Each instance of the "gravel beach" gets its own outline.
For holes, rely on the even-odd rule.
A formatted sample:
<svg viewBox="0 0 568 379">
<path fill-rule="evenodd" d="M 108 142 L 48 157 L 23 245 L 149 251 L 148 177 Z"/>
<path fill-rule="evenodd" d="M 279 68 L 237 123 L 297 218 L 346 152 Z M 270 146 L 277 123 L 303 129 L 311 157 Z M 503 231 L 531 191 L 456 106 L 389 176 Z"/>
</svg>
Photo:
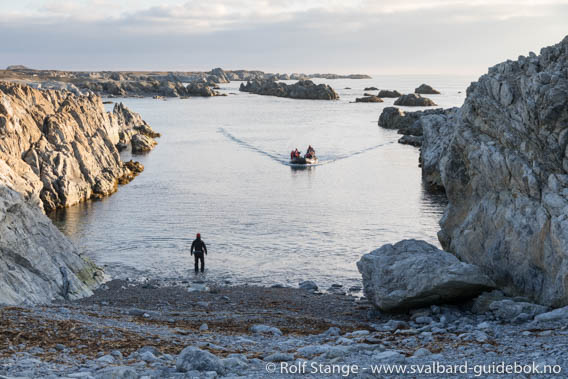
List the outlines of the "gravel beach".
<svg viewBox="0 0 568 379">
<path fill-rule="evenodd" d="M 403 375 L 407 377 L 440 377 L 441 365 L 456 368 L 470 372 L 457 372 L 461 377 L 498 376 L 499 364 L 523 365 L 524 369 L 537 365 L 542 368 L 547 364 L 552 375 L 566 368 L 568 332 L 565 321 L 546 321 L 504 322 L 491 312 L 480 315 L 471 312 L 471 303 L 420 309 L 411 313 L 380 314 L 363 298 L 340 294 L 321 293 L 297 288 L 271 288 L 251 286 L 222 286 L 197 278 L 193 280 L 136 282 L 113 280 L 100 287 L 92 297 L 72 302 L 62 302 L 45 306 L 0 308 L 0 377 L 136 378 L 243 377 L 382 377 L 395 375 L 374 373 L 384 365 L 401 365 L 408 370 L 421 371 Z M 514 377 L 543 377 L 520 373 Z"/>
</svg>

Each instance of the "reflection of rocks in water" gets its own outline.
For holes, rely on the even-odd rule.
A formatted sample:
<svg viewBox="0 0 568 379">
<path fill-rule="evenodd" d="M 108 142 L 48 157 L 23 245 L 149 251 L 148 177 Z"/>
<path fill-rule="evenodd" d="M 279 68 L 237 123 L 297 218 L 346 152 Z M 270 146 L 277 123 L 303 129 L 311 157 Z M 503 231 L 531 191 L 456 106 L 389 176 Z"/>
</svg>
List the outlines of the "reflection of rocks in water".
<svg viewBox="0 0 568 379">
<path fill-rule="evenodd" d="M 423 204 L 427 204 L 437 208 L 440 208 L 440 212 L 443 212 L 445 207 L 448 203 L 447 197 L 443 191 L 432 191 L 428 184 L 429 183 L 422 182 L 421 201 Z"/>
</svg>

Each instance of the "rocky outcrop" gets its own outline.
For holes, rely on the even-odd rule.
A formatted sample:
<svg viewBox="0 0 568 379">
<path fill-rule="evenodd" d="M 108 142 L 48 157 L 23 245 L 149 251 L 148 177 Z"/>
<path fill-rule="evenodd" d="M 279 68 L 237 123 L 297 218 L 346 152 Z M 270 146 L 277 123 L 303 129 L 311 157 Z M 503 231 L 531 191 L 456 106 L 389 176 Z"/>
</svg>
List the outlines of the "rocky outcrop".
<svg viewBox="0 0 568 379">
<path fill-rule="evenodd" d="M 402 144 L 406 144 L 418 147 L 423 145 L 424 141 L 423 134 L 426 127 L 432 125 L 437 126 L 429 128 L 429 133 L 444 132 L 447 125 L 445 121 L 448 113 L 456 112 L 456 108 L 447 110 L 441 109 L 436 109 L 410 112 L 406 112 L 396 107 L 386 107 L 381 114 L 378 122 L 379 126 L 389 129 L 395 129 L 404 136 L 400 138 L 398 142 Z M 439 158 L 442 148 L 446 144 L 444 140 L 433 138 L 426 142 L 430 144 L 428 154 L 423 154 L 424 158 L 429 168 L 428 169 L 433 174 L 438 176 L 437 183 L 440 183 L 438 166 Z M 436 123 L 437 117 L 441 117 L 444 121 Z M 428 175 L 425 176 L 429 182 Z M 432 118 L 426 117 L 431 115 Z M 442 124 L 442 128 L 438 127 Z M 422 163 L 424 173 L 423 161 Z"/>
<path fill-rule="evenodd" d="M 229 83 L 230 81 L 227 76 L 225 72 L 222 68 L 214 68 L 209 74 L 209 80 L 215 83 Z"/>
<path fill-rule="evenodd" d="M 339 98 L 339 96 L 330 86 L 323 84 L 316 85 L 316 84 L 309 80 L 301 80 L 294 84 L 290 85 L 284 83 L 271 80 L 254 80 L 246 83 L 246 85 L 242 83 L 239 90 L 243 92 L 248 92 L 261 95 L 266 95 L 299 99 L 328 100 L 334 100 Z"/>
<path fill-rule="evenodd" d="M 0 167 L 0 304 L 46 303 L 56 299 L 74 299 L 91 295 L 91 288 L 102 281 L 103 275 L 94 265 L 81 257 L 76 248 L 59 231 L 43 213 L 40 207 L 25 200 L 22 195 L 1 182 L 6 171 Z"/>
<path fill-rule="evenodd" d="M 219 93 L 213 89 L 212 90 L 211 86 L 206 83 L 199 83 L 193 82 L 195 83 L 190 83 L 186 88 L 186 95 L 189 96 L 193 96 L 210 97 L 219 95 Z"/>
<path fill-rule="evenodd" d="M 116 191 L 119 178 L 129 174 L 122 162 L 115 145 L 119 144 L 125 131 L 132 130 L 131 136 L 139 133 L 124 122 L 130 122 L 133 126 L 134 114 L 122 107 L 122 116 L 130 112 L 130 119 L 116 117 L 114 113 L 105 112 L 100 98 L 96 96 L 76 96 L 67 92 L 55 91 L 40 91 L 26 86 L 5 83 L 0 85 L 0 152 L 11 157 L 10 162 L 19 160 L 17 166 L 22 174 L 20 178 L 28 183 L 28 188 L 38 188 L 38 179 L 42 183 L 39 195 L 44 207 L 47 211 L 72 205 L 88 199 L 106 196 Z M 24 196 L 30 191 L 23 191 Z"/>
<path fill-rule="evenodd" d="M 42 211 L 69 206 L 88 199 L 104 196 L 114 192 L 119 184 L 129 181 L 143 168 L 134 162 L 123 164 L 115 146 L 120 142 L 122 131 L 133 130 L 134 137 L 155 133 L 142 119 L 121 104 L 117 104 L 113 113 L 105 112 L 100 98 L 96 96 L 79 96 L 63 91 L 41 91 L 24 85 L 0 83 L 0 303 L 17 304 L 24 302 L 39 303 L 64 298 L 75 298 L 90 295 L 90 288 L 102 280 L 102 275 L 94 265 L 80 257 L 77 250 L 52 224 Z"/>
<path fill-rule="evenodd" d="M 459 261 L 456 257 L 435 247 L 423 241 L 411 240 L 404 240 L 393 245 L 388 244 L 364 256 L 357 262 L 357 266 L 362 275 L 365 296 L 376 306 L 383 311 L 396 311 L 471 298 L 494 286 L 493 282 L 476 266 Z"/>
<path fill-rule="evenodd" d="M 415 89 L 415 93 L 420 94 L 440 94 L 440 92 L 429 85 L 425 84 L 421 84 L 420 86 Z"/>
<path fill-rule="evenodd" d="M 142 118 L 138 113 L 132 111 L 121 103 L 116 103 L 112 113 L 116 118 L 119 125 L 119 141 L 116 145 L 119 151 L 126 149 L 134 137 L 138 135 L 144 136 L 147 144 L 153 147 L 158 143 L 153 139 L 160 137 L 160 133 L 155 132 Z M 135 153 L 142 152 L 137 148 L 136 148 L 134 143 L 132 143 L 132 152 Z"/>
<path fill-rule="evenodd" d="M 450 143 L 453 137 L 455 121 L 459 112 L 458 108 L 455 108 L 436 113 L 425 114 L 416 121 L 414 125 L 419 125 L 422 132 L 423 137 L 420 156 L 420 164 L 422 172 L 422 177 L 427 188 L 431 191 L 444 191 L 444 187 L 440 173 L 440 165 Z"/>
<path fill-rule="evenodd" d="M 132 152 L 136 154 L 146 153 L 152 150 L 156 146 L 157 142 L 152 138 L 142 134 L 137 134 L 132 137 L 131 143 L 132 147 Z"/>
<path fill-rule="evenodd" d="M 100 95 L 112 97 L 150 97 L 154 96 L 175 97 L 187 95 L 185 87 L 181 82 L 164 79 L 142 78 L 144 79 L 128 79 L 115 76 L 114 78 L 104 79 L 77 79 L 72 83 L 82 91 L 90 91 Z"/>
<path fill-rule="evenodd" d="M 356 102 L 359 103 L 359 102 L 370 103 L 377 103 L 384 102 L 382 101 L 384 100 L 379 97 L 371 95 L 372 96 L 368 96 L 360 98 L 356 98 Z"/>
<path fill-rule="evenodd" d="M 431 99 L 423 97 L 417 94 L 407 94 L 399 97 L 394 103 L 394 105 L 405 106 L 435 106 L 438 105 L 431 100 Z"/>
<path fill-rule="evenodd" d="M 12 304 L 49 302 L 54 299 L 75 298 L 91 295 L 90 288 L 102 280 L 102 274 L 93 264 L 80 257 L 77 250 L 55 227 L 43 212 L 72 205 L 85 200 L 108 195 L 116 191 L 118 184 L 126 183 L 143 170 L 143 166 L 134 161 L 122 163 L 116 145 L 138 136 L 149 139 L 158 136 L 139 116 L 121 104 L 116 104 L 112 113 L 106 112 L 98 95 L 78 96 L 66 91 L 40 90 L 18 84 L 0 83 L 0 303 Z"/>
<path fill-rule="evenodd" d="M 414 122 L 420 118 L 424 114 L 421 112 L 405 112 L 399 108 L 395 107 L 387 107 L 383 109 L 383 110 L 380 116 L 379 115 L 378 125 L 384 128 L 397 130 L 410 127 L 414 124 Z"/>
<path fill-rule="evenodd" d="M 528 296 L 531 300 L 547 306 L 562 306 L 568 304 L 568 121 L 568 36 L 560 44 L 542 49 L 539 57 L 534 54 L 496 65 L 469 87 L 464 105 L 458 110 L 445 116 L 428 116 L 421 119 L 425 126 L 421 158 L 423 170 L 429 181 L 445 189 L 449 203 L 441 222 L 440 240 L 444 248 L 466 261 L 479 265 L 507 293 Z"/>
<path fill-rule="evenodd" d="M 403 95 L 399 92 L 395 90 L 382 90 L 378 92 L 378 97 L 385 98 L 397 98 Z"/>
<path fill-rule="evenodd" d="M 544 305 L 559 306 L 568 304 L 568 136 L 568 36 L 560 44 L 542 49 L 540 56 L 532 55 L 497 65 L 468 88 L 467 97 L 454 126 L 455 132 L 440 162 L 440 171 L 442 182 L 448 196 L 449 203 L 441 223 L 440 239 L 443 246 L 465 260 L 477 263 L 490 273 L 496 282 L 512 291 L 527 295 Z"/>
</svg>

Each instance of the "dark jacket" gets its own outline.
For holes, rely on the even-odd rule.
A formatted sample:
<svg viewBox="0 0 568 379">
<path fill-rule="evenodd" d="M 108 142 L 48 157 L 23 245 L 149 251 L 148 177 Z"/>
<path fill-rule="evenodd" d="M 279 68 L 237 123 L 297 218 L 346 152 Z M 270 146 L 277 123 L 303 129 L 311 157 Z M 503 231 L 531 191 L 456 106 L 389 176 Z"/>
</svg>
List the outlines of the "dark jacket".
<svg viewBox="0 0 568 379">
<path fill-rule="evenodd" d="M 191 255 L 194 252 L 198 253 L 203 252 L 206 254 L 207 254 L 207 249 L 205 244 L 200 238 L 196 238 L 193 242 L 191 246 Z"/>
</svg>

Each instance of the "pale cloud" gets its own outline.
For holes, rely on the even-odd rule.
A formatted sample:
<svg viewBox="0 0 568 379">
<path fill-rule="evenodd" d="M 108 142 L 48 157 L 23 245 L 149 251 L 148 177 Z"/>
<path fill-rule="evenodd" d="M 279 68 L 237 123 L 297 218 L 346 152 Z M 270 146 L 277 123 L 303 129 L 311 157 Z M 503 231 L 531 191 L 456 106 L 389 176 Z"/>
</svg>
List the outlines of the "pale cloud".
<svg viewBox="0 0 568 379">
<path fill-rule="evenodd" d="M 233 68 L 255 68 L 274 71 L 362 71 L 371 73 L 390 72 L 478 72 L 495 63 L 558 41 L 567 33 L 568 0 L 447 0 L 301 0 L 48 0 L 22 0 L 20 6 L 7 7 L 5 2 L 0 2 L 0 34 L 4 37 L 0 65 L 20 63 L 36 67 L 54 67 L 80 69 L 205 69 L 215 65 Z"/>
<path fill-rule="evenodd" d="M 515 17 L 540 16 L 546 15 L 551 6 L 567 4 L 568 0 L 383 0 L 210 0 L 146 1 L 124 0 L 41 0 L 33 3 L 25 11 L 12 9 L 0 3 L 0 10 L 4 10 L 0 16 L 4 23 L 16 18 L 19 22 L 27 17 L 35 19 L 41 18 L 54 24 L 59 23 L 61 19 L 82 21 L 129 20 L 136 19 L 162 23 L 174 22 L 181 25 L 185 24 L 192 25 L 199 19 L 206 19 L 213 32 L 221 27 L 254 22 L 275 22 L 288 20 L 304 13 L 317 12 L 340 15 L 345 14 L 368 16 L 389 15 L 399 13 L 451 8 L 461 12 L 460 17 L 455 17 L 454 22 L 468 22 L 484 16 L 499 20 L 504 20 Z"/>
</svg>

